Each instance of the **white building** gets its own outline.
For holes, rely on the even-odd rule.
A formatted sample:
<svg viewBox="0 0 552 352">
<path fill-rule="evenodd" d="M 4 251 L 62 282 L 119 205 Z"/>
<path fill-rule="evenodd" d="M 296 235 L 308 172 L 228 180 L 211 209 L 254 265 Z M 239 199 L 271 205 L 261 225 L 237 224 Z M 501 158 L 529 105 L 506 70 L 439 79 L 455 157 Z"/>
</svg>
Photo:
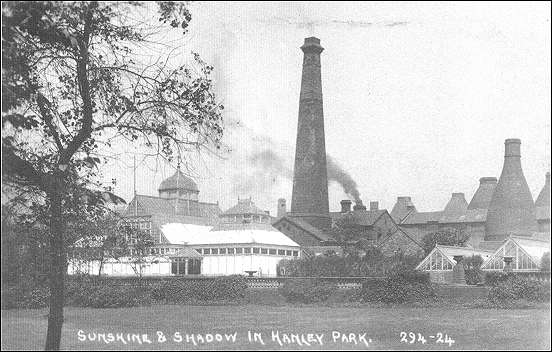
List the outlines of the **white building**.
<svg viewBox="0 0 552 352">
<path fill-rule="evenodd" d="M 132 254 L 128 257 L 108 258 L 101 263 L 97 261 L 85 261 L 69 258 L 68 274 L 88 273 L 97 275 L 101 268 L 102 275 L 112 276 L 155 275 L 214 275 L 251 274 L 257 276 L 277 276 L 277 265 L 280 260 L 297 258 L 301 255 L 299 245 L 270 224 L 272 219 L 268 213 L 261 210 L 249 199 L 238 200 L 238 204 L 221 214 L 218 204 L 199 202 L 199 191 L 196 183 L 178 170 L 175 174 L 162 182 L 159 188 L 159 197 L 136 195 L 127 208 L 123 216 L 123 225 L 146 232 L 150 235 L 155 244 L 149 250 L 148 256 L 139 256 L 131 249 Z M 134 239 L 130 238 L 131 246 Z"/>
</svg>

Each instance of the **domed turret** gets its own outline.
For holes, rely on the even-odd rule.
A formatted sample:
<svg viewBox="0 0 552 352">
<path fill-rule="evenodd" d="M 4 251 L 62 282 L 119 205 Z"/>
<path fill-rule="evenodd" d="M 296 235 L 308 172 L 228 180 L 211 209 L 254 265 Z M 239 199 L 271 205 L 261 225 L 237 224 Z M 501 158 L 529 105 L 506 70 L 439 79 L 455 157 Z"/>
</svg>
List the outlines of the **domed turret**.
<svg viewBox="0 0 552 352">
<path fill-rule="evenodd" d="M 219 216 L 222 218 L 224 223 L 236 223 L 240 224 L 247 223 L 270 223 L 270 216 L 267 212 L 262 210 L 255 205 L 251 198 L 244 199 L 238 199 L 238 204 L 232 207 Z"/>
<path fill-rule="evenodd" d="M 522 170 L 520 148 L 521 141 L 518 139 L 507 139 L 505 142 L 505 156 L 503 169 L 489 206 L 485 228 L 486 232 L 486 240 L 501 240 L 512 234 L 531 236 L 538 228 L 536 217 L 535 205 L 530 191 Z"/>
<path fill-rule="evenodd" d="M 178 167 L 176 172 L 168 178 L 162 181 L 158 189 L 159 193 L 159 197 L 167 199 L 174 199 L 178 198 L 180 199 L 198 201 L 198 197 L 199 191 L 197 184 L 193 180 L 182 173 Z"/>
</svg>

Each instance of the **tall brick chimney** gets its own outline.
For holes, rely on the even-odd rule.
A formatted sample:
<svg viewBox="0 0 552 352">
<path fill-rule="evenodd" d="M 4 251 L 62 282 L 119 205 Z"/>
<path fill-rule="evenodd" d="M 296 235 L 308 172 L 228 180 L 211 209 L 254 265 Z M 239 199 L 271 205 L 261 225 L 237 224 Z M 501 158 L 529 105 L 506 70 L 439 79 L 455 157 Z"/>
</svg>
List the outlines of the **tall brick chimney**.
<svg viewBox="0 0 552 352">
<path fill-rule="evenodd" d="M 505 142 L 505 153 L 503 169 L 489 205 L 485 228 L 485 240 L 501 240 L 505 238 L 510 234 L 530 236 L 538 229 L 535 206 L 532 196 L 522 170 L 520 148 L 521 141 L 518 139 L 507 139 Z"/>
<path fill-rule="evenodd" d="M 277 217 L 279 218 L 285 216 L 287 211 L 286 206 L 286 199 L 282 198 L 280 198 L 279 200 L 278 198 L 277 213 Z"/>
<path fill-rule="evenodd" d="M 304 53 L 301 87 L 299 105 L 297 134 L 291 209 L 289 216 L 301 218 L 317 228 L 329 228 L 331 224 L 331 219 L 329 215 L 328 190 L 325 141 L 321 75 L 321 66 L 320 55 L 323 49 L 318 38 L 312 37 L 305 39 L 304 45 L 300 47 Z"/>
</svg>

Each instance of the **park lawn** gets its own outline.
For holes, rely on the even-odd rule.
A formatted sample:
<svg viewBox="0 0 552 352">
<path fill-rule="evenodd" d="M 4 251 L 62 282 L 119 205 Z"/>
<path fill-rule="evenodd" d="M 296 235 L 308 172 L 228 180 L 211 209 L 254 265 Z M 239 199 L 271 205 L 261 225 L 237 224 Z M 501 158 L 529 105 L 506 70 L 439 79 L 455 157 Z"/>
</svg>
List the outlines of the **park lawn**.
<svg viewBox="0 0 552 352">
<path fill-rule="evenodd" d="M 526 309 L 500 310 L 496 309 L 460 309 L 396 307 L 334 307 L 243 305 L 229 306 L 197 306 L 159 305 L 155 306 L 117 309 L 66 308 L 62 342 L 62 348 L 67 350 L 86 349 L 251 349 L 297 348 L 318 349 L 529 349 L 550 349 L 550 310 Z M 32 310 L 2 310 L 2 350 L 42 349 L 47 325 L 46 309 Z M 132 333 L 147 334 L 152 344 L 112 342 L 108 344 L 101 342 L 79 341 L 78 330 L 88 333 Z M 316 344 L 299 346 L 296 342 L 282 346 L 271 340 L 271 332 L 276 330 L 280 333 L 296 334 L 323 333 L 323 346 Z M 185 334 L 226 334 L 237 332 L 236 342 L 214 342 L 195 345 L 186 342 Z M 332 341 L 332 330 L 344 333 L 366 333 L 366 340 L 371 339 L 368 347 L 359 339 L 358 344 Z M 402 331 L 422 334 L 428 341 L 424 344 L 417 342 L 413 344 L 401 342 L 400 335 Z M 261 333 L 264 344 L 247 342 L 248 331 Z M 452 345 L 436 343 L 438 333 L 446 334 L 456 341 Z M 161 331 L 169 340 L 161 344 L 157 340 L 156 331 Z M 184 339 L 179 343 L 172 340 L 175 332 L 180 332 Z"/>
</svg>

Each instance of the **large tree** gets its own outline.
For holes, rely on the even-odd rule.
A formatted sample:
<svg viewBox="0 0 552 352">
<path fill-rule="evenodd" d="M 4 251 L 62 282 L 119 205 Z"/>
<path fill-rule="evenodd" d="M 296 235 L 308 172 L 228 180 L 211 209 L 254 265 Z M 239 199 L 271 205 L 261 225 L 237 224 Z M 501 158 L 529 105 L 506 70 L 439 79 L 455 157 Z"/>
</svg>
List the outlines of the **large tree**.
<svg viewBox="0 0 552 352">
<path fill-rule="evenodd" d="M 149 148 L 152 154 L 160 155 L 170 160 L 187 150 L 218 145 L 222 134 L 221 106 L 216 102 L 209 77 L 212 67 L 207 65 L 196 56 L 190 65 L 176 65 L 170 60 L 175 52 L 163 39 L 186 31 L 191 15 L 185 3 L 157 2 L 157 16 L 150 4 L 131 2 L 2 2 L 2 139 L 3 193 L 19 192 L 17 199 L 49 227 L 50 272 L 49 281 L 51 295 L 45 349 L 57 350 L 60 346 L 64 298 L 64 276 L 66 272 L 66 232 L 68 223 L 84 211 L 92 211 L 103 203 L 98 171 L 103 162 L 124 154 L 128 147 L 125 143 L 140 144 L 135 148 Z"/>
</svg>

